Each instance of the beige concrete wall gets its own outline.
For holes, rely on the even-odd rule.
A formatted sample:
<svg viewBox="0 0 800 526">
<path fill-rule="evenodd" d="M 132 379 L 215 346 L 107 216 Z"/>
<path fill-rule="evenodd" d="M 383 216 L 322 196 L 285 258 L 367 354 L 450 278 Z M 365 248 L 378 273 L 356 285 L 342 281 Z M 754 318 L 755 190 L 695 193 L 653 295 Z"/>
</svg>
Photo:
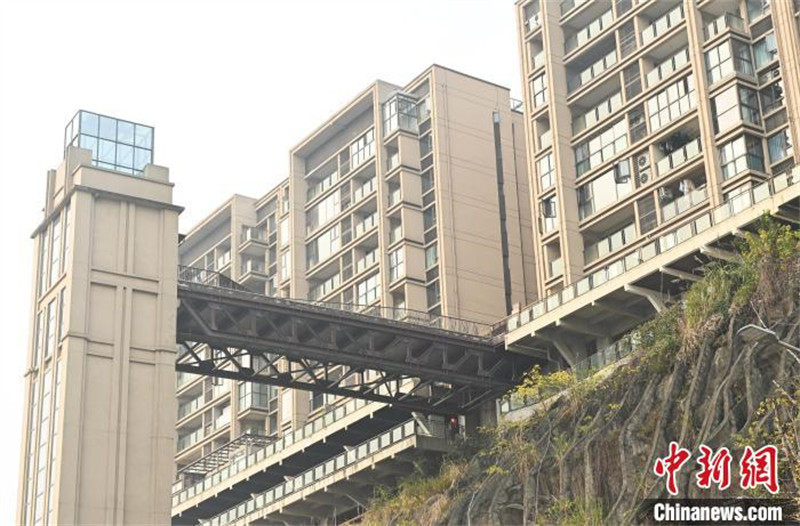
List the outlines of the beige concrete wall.
<svg viewBox="0 0 800 526">
<path fill-rule="evenodd" d="M 168 524 L 170 515 L 170 487 L 173 471 L 175 420 L 175 319 L 177 307 L 177 229 L 179 209 L 171 204 L 173 186 L 163 180 L 167 171 L 147 169 L 158 178 L 128 176 L 82 164 L 66 173 L 66 194 L 72 211 L 71 252 L 66 272 L 54 288 L 67 290 L 64 318 L 65 330 L 54 358 L 60 362 L 61 375 L 59 419 L 55 422 L 57 436 L 54 467 L 53 522 L 61 524 Z M 50 292 L 34 301 L 38 304 L 48 303 Z M 54 210 L 65 204 L 53 201 Z M 70 153 L 86 161 L 79 151 Z"/>
</svg>

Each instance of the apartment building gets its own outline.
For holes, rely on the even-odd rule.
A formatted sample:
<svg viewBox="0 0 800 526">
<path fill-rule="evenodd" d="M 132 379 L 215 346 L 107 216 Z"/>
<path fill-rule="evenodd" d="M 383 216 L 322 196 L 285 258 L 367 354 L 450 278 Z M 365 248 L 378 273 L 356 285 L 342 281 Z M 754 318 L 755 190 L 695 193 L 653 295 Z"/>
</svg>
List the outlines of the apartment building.
<svg viewBox="0 0 800 526">
<path fill-rule="evenodd" d="M 555 349 L 571 366 L 592 355 L 602 362 L 602 353 L 619 354 L 619 336 L 675 299 L 709 259 L 731 257 L 731 238 L 761 213 L 783 214 L 787 220 L 797 219 L 796 146 L 800 137 L 800 39 L 797 0 L 525 0 L 517 2 L 519 37 L 525 95 L 525 120 L 533 212 L 538 301 L 507 319 L 507 344 Z"/>
<path fill-rule="evenodd" d="M 254 292 L 296 298 L 396 319 L 412 316 L 435 325 L 448 317 L 491 323 L 533 300 L 535 287 L 530 205 L 522 112 L 505 88 L 434 64 L 403 87 L 377 80 L 291 150 L 289 177 L 259 200 L 235 195 L 187 234 L 180 244 L 181 271 L 207 281 L 230 278 Z M 178 374 L 177 479 L 173 489 L 173 522 L 178 523 L 320 520 L 352 517 L 369 499 L 375 486 L 390 483 L 409 470 L 416 455 L 439 455 L 450 447 L 442 417 L 425 417 L 382 404 L 244 382 L 240 383 Z"/>
</svg>

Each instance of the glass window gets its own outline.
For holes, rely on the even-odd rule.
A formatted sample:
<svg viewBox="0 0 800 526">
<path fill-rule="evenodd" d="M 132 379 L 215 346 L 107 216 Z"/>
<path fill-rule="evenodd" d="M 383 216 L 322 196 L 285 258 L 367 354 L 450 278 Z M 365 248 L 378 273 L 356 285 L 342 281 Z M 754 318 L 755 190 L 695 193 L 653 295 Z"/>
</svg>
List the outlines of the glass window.
<svg viewBox="0 0 800 526">
<path fill-rule="evenodd" d="M 281 280 L 284 281 L 289 279 L 291 275 L 291 263 L 290 250 L 282 253 L 280 257 L 281 259 L 280 263 L 281 265 Z"/>
<path fill-rule="evenodd" d="M 307 245 L 307 267 L 310 268 L 319 263 L 325 261 L 341 248 L 340 230 L 339 225 L 336 225 L 325 232 Z"/>
<path fill-rule="evenodd" d="M 375 273 L 364 280 L 358 283 L 356 289 L 357 297 L 356 304 L 364 306 L 369 305 L 375 301 L 380 297 L 380 273 Z"/>
<path fill-rule="evenodd" d="M 760 140 L 749 135 L 743 135 L 726 143 L 719 148 L 720 160 L 723 176 L 726 179 L 730 178 L 749 169 L 757 170 L 764 173 L 764 159 L 762 146 Z"/>
<path fill-rule="evenodd" d="M 438 243 L 434 243 L 425 248 L 425 266 L 426 270 L 432 267 L 438 263 Z"/>
<path fill-rule="evenodd" d="M 117 122 L 117 141 L 124 144 L 129 145 L 134 145 L 134 129 L 135 125 L 129 122 L 121 120 Z"/>
<path fill-rule="evenodd" d="M 757 125 L 761 122 L 756 91 L 742 86 L 735 85 L 728 88 L 712 99 L 712 111 L 715 133 L 728 129 L 742 122 Z"/>
<path fill-rule="evenodd" d="M 325 198 L 307 212 L 307 232 L 311 232 L 327 223 L 340 213 L 341 209 L 340 192 L 335 192 Z"/>
<path fill-rule="evenodd" d="M 47 309 L 47 322 L 46 339 L 44 347 L 44 354 L 45 358 L 49 357 L 54 352 L 56 337 L 56 304 L 55 299 L 49 302 Z"/>
<path fill-rule="evenodd" d="M 389 274 L 390 282 L 397 280 L 405 275 L 404 262 L 404 253 L 403 249 L 397 249 L 389 254 Z"/>
<path fill-rule="evenodd" d="M 423 211 L 423 230 L 426 231 L 436 225 L 436 209 L 435 205 L 433 205 Z"/>
<path fill-rule="evenodd" d="M 65 315 L 66 303 L 66 289 L 62 289 L 59 294 L 59 301 L 58 318 L 59 320 L 58 337 L 59 340 L 66 335 L 66 319 Z"/>
<path fill-rule="evenodd" d="M 280 221 L 280 230 L 279 234 L 280 246 L 283 247 L 288 246 L 290 241 L 290 225 L 289 218 L 285 218 Z"/>
<path fill-rule="evenodd" d="M 788 129 L 784 129 L 776 134 L 769 137 L 768 140 L 768 148 L 770 163 L 773 164 L 793 154 L 793 151 Z"/>
<path fill-rule="evenodd" d="M 370 129 L 350 145 L 350 160 L 351 168 L 354 169 L 373 156 L 375 140 L 374 129 Z"/>
<path fill-rule="evenodd" d="M 557 202 L 554 196 L 542 201 L 541 205 L 542 221 L 542 229 L 544 233 L 554 230 L 557 226 Z"/>
<path fill-rule="evenodd" d="M 708 51 L 705 56 L 707 70 L 709 78 L 709 84 L 713 84 L 735 72 L 748 75 L 753 75 L 753 67 L 750 55 L 750 49 L 748 45 L 736 40 L 732 40 L 724 42 Z"/>
<path fill-rule="evenodd" d="M 426 292 L 427 298 L 428 308 L 430 308 L 437 304 L 441 302 L 440 283 L 438 280 L 426 286 Z"/>
<path fill-rule="evenodd" d="M 770 33 L 755 43 L 753 47 L 756 69 L 760 69 L 768 64 L 777 58 L 777 43 L 774 33 Z"/>
<path fill-rule="evenodd" d="M 628 160 L 626 159 L 594 180 L 579 187 L 577 191 L 579 208 L 579 219 L 583 219 L 604 208 L 618 201 L 626 195 L 630 194 L 633 188 L 630 175 L 630 168 Z"/>
<path fill-rule="evenodd" d="M 610 159 L 619 152 L 628 147 L 627 127 L 626 120 L 622 118 L 593 137 L 582 142 L 575 149 L 575 156 L 577 175 L 580 176 L 595 167 Z"/>
<path fill-rule="evenodd" d="M 69 264 L 70 246 L 71 213 L 71 208 L 70 203 L 67 203 L 64 212 L 64 236 L 63 243 L 62 272 L 66 272 Z"/>
<path fill-rule="evenodd" d="M 417 103 L 415 99 L 406 95 L 398 94 L 383 105 L 384 129 L 384 135 L 388 135 L 397 129 L 405 130 L 414 133 L 418 133 L 418 124 Z"/>
<path fill-rule="evenodd" d="M 760 96 L 762 108 L 765 114 L 770 112 L 782 106 L 784 99 L 783 81 L 782 79 L 760 90 Z"/>
<path fill-rule="evenodd" d="M 547 95 L 547 81 L 546 74 L 544 73 L 533 78 L 530 83 L 532 106 L 537 107 L 547 103 L 548 98 Z"/>
<path fill-rule="evenodd" d="M 50 246 L 48 235 L 48 229 L 45 227 L 40 236 L 40 243 L 39 274 L 39 282 L 38 287 L 40 296 L 45 292 L 47 283 L 47 272 L 49 260 L 49 253 L 48 253 Z"/>
<path fill-rule="evenodd" d="M 671 84 L 646 101 L 651 132 L 657 130 L 678 118 L 696 106 L 694 83 L 693 75 L 690 75 Z"/>
<path fill-rule="evenodd" d="M 51 286 L 61 274 L 60 271 L 60 259 L 62 247 L 61 246 L 61 221 L 60 216 L 56 216 L 53 222 L 52 227 L 50 255 L 51 257 L 50 262 L 49 285 Z"/>
<path fill-rule="evenodd" d="M 554 178 L 555 170 L 552 153 L 549 153 L 537 161 L 537 166 L 540 184 L 540 191 L 544 191 L 550 188 L 554 183 Z"/>
</svg>

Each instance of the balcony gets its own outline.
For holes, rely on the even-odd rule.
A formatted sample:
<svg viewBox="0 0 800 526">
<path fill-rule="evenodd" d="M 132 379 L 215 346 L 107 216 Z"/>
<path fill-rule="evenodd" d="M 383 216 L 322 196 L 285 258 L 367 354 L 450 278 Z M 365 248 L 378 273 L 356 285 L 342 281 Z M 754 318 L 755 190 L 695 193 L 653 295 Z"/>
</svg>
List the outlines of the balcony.
<svg viewBox="0 0 800 526">
<path fill-rule="evenodd" d="M 663 175 L 674 169 L 678 168 L 697 156 L 702 152 L 702 144 L 700 138 L 697 138 L 684 145 L 657 162 L 657 172 L 659 176 Z"/>
<path fill-rule="evenodd" d="M 704 27 L 704 35 L 705 41 L 707 41 L 722 33 L 728 29 L 734 29 L 740 32 L 745 32 L 745 23 L 743 19 L 734 13 L 726 13 L 715 19 Z"/>
<path fill-rule="evenodd" d="M 201 440 L 204 436 L 202 428 L 187 435 L 178 438 L 176 446 L 177 446 L 177 452 L 181 452 L 195 444 Z"/>
<path fill-rule="evenodd" d="M 216 261 L 216 266 L 215 270 L 220 273 L 226 266 L 230 264 L 231 260 L 231 254 L 230 249 L 218 257 Z"/>
<path fill-rule="evenodd" d="M 662 213 L 662 221 L 666 222 L 682 214 L 697 205 L 706 201 L 708 196 L 706 187 L 702 187 L 694 190 L 661 207 Z"/>
<path fill-rule="evenodd" d="M 614 21 L 613 11 L 609 9 L 584 27 L 580 29 L 574 34 L 566 38 L 565 43 L 565 54 L 568 54 L 587 43 L 597 36 L 602 33 L 604 29 L 610 27 Z"/>
<path fill-rule="evenodd" d="M 267 232 L 263 228 L 259 228 L 244 226 L 242 229 L 242 244 L 246 243 L 250 241 L 255 241 L 263 243 L 266 243 L 268 240 Z"/>
<path fill-rule="evenodd" d="M 375 190 L 375 177 L 372 177 L 363 183 L 355 189 L 353 196 L 353 205 L 359 202 L 368 196 L 372 194 Z"/>
<path fill-rule="evenodd" d="M 611 52 L 579 73 L 568 77 L 568 94 L 572 93 L 582 86 L 587 84 L 594 79 L 602 75 L 603 72 L 614 66 L 617 62 L 616 50 L 612 50 Z"/>
<path fill-rule="evenodd" d="M 241 268 L 241 273 L 243 276 L 249 274 L 257 274 L 266 275 L 266 266 L 264 261 L 254 260 L 247 260 L 242 263 Z"/>
<path fill-rule="evenodd" d="M 587 246 L 585 250 L 585 262 L 588 264 L 596 260 L 604 257 L 619 250 L 628 244 L 632 243 L 636 238 L 636 232 L 635 225 L 632 223 L 627 226 L 598 241 Z"/>
<path fill-rule="evenodd" d="M 186 403 L 180 405 L 178 409 L 177 419 L 180 420 L 199 409 L 205 403 L 203 395 L 201 395 Z"/>
<path fill-rule="evenodd" d="M 219 526 L 240 521 L 248 523 L 258 522 L 263 519 L 269 520 L 270 515 L 281 513 L 294 503 L 301 500 L 311 491 L 323 491 L 337 483 L 352 478 L 357 481 L 359 472 L 374 466 L 378 462 L 390 461 L 397 454 L 420 446 L 439 451 L 449 451 L 447 434 L 444 424 L 439 422 L 420 422 L 416 420 L 410 420 L 399 425 L 293 477 L 286 477 L 286 481 L 259 494 L 255 494 L 248 500 L 204 522 L 204 526 Z M 355 505 L 348 500 L 350 507 Z"/>
<path fill-rule="evenodd" d="M 647 74 L 646 78 L 647 82 L 647 86 L 651 88 L 657 84 L 662 80 L 670 76 L 676 71 L 689 63 L 689 49 L 686 47 L 676 53 L 676 54 L 662 62 Z"/>
<path fill-rule="evenodd" d="M 683 5 L 681 4 L 655 20 L 645 30 L 641 32 L 641 37 L 642 45 L 645 46 L 667 32 L 671 28 L 676 26 L 683 22 L 685 15 Z"/>
<path fill-rule="evenodd" d="M 377 213 L 373 213 L 368 216 L 364 217 L 363 220 L 355 225 L 355 239 L 361 236 L 374 227 L 377 223 Z"/>
<path fill-rule="evenodd" d="M 782 174 L 760 184 L 746 189 L 741 193 L 708 212 L 701 215 L 690 222 L 668 231 L 648 243 L 621 257 L 564 289 L 547 297 L 507 318 L 504 323 L 506 332 L 510 333 L 559 308 L 586 294 L 603 284 L 628 272 L 645 263 L 680 246 L 686 246 L 686 243 L 739 213 L 763 202 L 769 201 L 770 197 L 800 183 L 800 171 L 796 166 L 792 176 Z"/>
<path fill-rule="evenodd" d="M 559 257 L 558 259 L 552 260 L 549 264 L 549 277 L 552 278 L 563 275 L 563 259 Z"/>
</svg>

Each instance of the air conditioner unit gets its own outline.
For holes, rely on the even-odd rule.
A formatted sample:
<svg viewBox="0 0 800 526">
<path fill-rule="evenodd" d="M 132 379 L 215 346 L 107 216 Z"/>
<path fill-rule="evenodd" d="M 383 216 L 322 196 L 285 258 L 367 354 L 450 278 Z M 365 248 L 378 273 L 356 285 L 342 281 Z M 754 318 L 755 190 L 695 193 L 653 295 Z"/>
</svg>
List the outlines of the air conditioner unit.
<svg viewBox="0 0 800 526">
<path fill-rule="evenodd" d="M 646 153 L 642 153 L 638 155 L 637 154 L 636 159 L 637 167 L 641 168 L 645 167 L 649 165 L 649 155 Z"/>
<path fill-rule="evenodd" d="M 621 163 L 616 163 L 613 168 L 614 172 L 614 180 L 616 184 L 624 184 L 630 181 L 630 177 L 629 168 L 623 171 Z M 623 162 L 627 165 L 627 160 Z"/>
<path fill-rule="evenodd" d="M 669 188 L 663 187 L 658 189 L 658 195 L 660 202 L 668 202 L 673 200 L 673 191 Z"/>
<path fill-rule="evenodd" d="M 645 184 L 649 181 L 650 175 L 650 170 L 648 167 L 647 169 L 639 170 L 638 173 L 637 177 L 637 181 L 640 186 Z"/>
</svg>

